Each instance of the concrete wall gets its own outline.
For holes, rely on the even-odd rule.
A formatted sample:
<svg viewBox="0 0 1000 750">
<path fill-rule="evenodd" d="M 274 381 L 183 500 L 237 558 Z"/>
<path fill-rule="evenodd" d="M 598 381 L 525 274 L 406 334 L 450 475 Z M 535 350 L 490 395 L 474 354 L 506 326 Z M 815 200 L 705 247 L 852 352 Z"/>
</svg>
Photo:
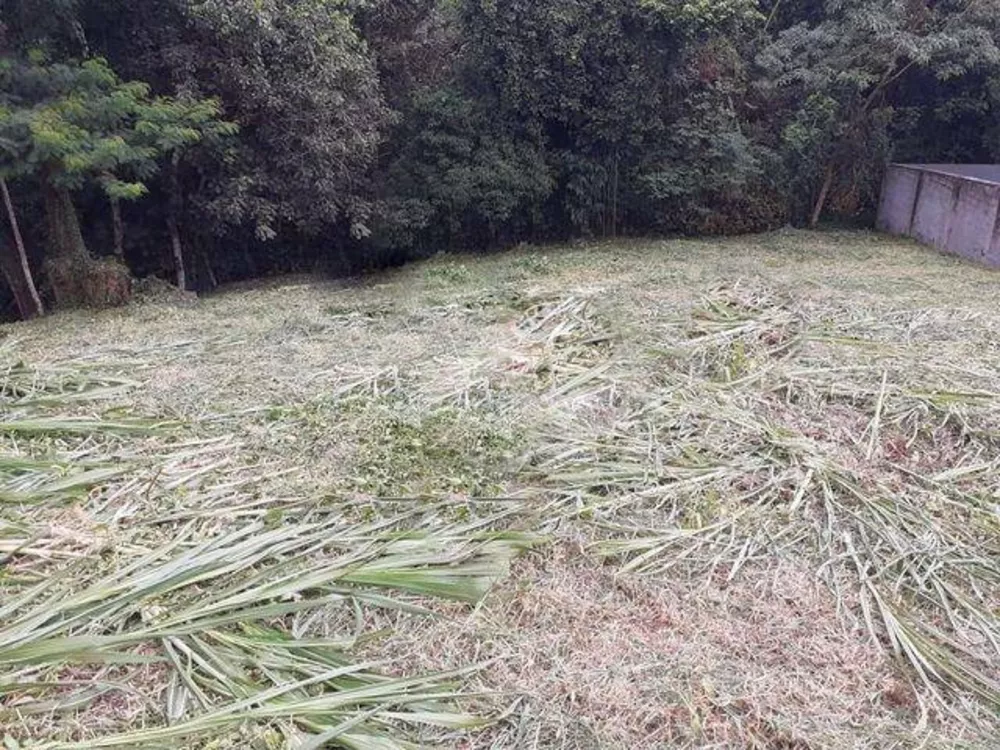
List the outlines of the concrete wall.
<svg viewBox="0 0 1000 750">
<path fill-rule="evenodd" d="M 961 179 L 929 172 L 921 172 L 916 205 L 909 234 L 922 242 L 943 250 L 952 250 L 948 245 L 952 216 L 957 207 Z"/>
<path fill-rule="evenodd" d="M 984 179 L 993 175 L 998 168 L 991 165 L 974 165 L 950 167 L 939 165 L 892 165 L 886 174 L 878 219 L 878 228 L 889 233 L 913 237 L 941 250 L 1000 268 L 1000 182 Z"/>
<path fill-rule="evenodd" d="M 878 228 L 883 231 L 898 235 L 909 235 L 913 219 L 913 215 L 921 173 L 915 170 L 890 167 L 884 181 L 880 208 L 878 218 Z"/>
<path fill-rule="evenodd" d="M 964 180 L 959 184 L 955 208 L 951 217 L 949 234 L 946 247 L 952 251 L 974 260 L 1000 265 L 1000 245 L 994 246 L 994 238 L 1000 207 L 1000 186 L 976 181 Z"/>
</svg>

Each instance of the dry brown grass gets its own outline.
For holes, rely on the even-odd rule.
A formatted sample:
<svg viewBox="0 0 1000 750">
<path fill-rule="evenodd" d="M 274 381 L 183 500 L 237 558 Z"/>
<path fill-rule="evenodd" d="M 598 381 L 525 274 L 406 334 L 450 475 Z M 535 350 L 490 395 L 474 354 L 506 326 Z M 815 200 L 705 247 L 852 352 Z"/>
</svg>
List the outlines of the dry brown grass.
<svg viewBox="0 0 1000 750">
<path fill-rule="evenodd" d="M 171 435 L 5 437 L 5 456 L 116 466 L 125 470 L 24 512 L 0 514 L 0 558 L 22 577 L 84 557 L 111 571 L 190 522 L 219 535 L 254 524 L 294 524 L 317 508 L 366 523 L 422 508 L 421 529 L 488 517 L 490 525 L 545 537 L 475 609 L 418 599 L 441 618 L 377 607 L 318 609 L 299 630 L 329 639 L 367 635 L 352 652 L 401 677 L 486 664 L 465 682 L 471 707 L 498 720 L 486 730 L 420 734 L 421 741 L 466 748 L 990 748 L 999 732 L 1000 621 L 1000 362 L 993 339 L 1000 324 L 1000 287 L 992 273 L 873 235 L 787 233 L 735 240 L 619 243 L 476 258 L 447 258 L 350 284 L 299 278 L 234 290 L 200 301 L 153 298 L 124 311 L 67 314 L 6 329 L 5 353 L 44 373 L 85 371 L 111 389 L 105 400 L 60 406 L 60 417 L 176 421 Z M 154 671 L 110 675 L 142 686 L 137 695 L 112 692 L 68 715 L 25 718 L 15 736 L 70 741 L 164 719 L 167 677 Z M 213 747 L 291 742 L 287 723 L 272 721 Z M 11 469 L 8 488 L 23 494 L 52 484 L 30 484 Z"/>
<path fill-rule="evenodd" d="M 404 654 L 405 668 L 418 670 L 460 664 L 471 655 L 493 661 L 479 677 L 479 686 L 516 700 L 508 720 L 464 745 L 478 748 L 655 748 L 660 747 L 783 748 L 952 746 L 961 737 L 976 738 L 960 726 L 916 729 L 907 722 L 920 714 L 920 700 L 881 649 L 867 638 L 863 628 L 844 627 L 829 589 L 798 562 L 785 560 L 749 572 L 746 581 L 735 585 L 712 581 L 648 580 L 624 577 L 592 564 L 576 548 L 563 547 L 515 567 L 513 579 L 477 613 L 415 629 L 399 629 L 390 649 Z"/>
</svg>

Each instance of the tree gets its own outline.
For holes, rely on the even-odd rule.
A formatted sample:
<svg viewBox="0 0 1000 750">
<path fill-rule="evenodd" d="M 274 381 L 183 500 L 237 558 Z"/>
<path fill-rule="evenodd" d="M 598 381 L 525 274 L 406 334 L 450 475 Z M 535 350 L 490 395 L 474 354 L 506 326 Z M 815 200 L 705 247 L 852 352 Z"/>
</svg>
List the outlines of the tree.
<svg viewBox="0 0 1000 750">
<path fill-rule="evenodd" d="M 86 278 L 93 262 L 87 244 L 128 264 L 136 274 L 174 274 L 182 288 L 202 282 L 197 260 L 226 279 L 323 267 L 351 272 L 452 247 L 500 246 L 521 240 L 647 232 L 724 233 L 772 228 L 788 222 L 815 223 L 826 213 L 862 217 L 875 206 L 883 163 L 894 155 L 950 160 L 993 159 L 1000 150 L 996 112 L 1000 111 L 1000 0 L 293 0 L 0 0 L 0 135 L 10 147 L 0 157 L 0 173 L 16 197 L 28 250 L 45 245 L 34 227 L 48 225 L 47 280 Z M 16 238 L 4 258 L 17 279 L 39 253 L 18 252 Z M 36 307 L 26 285 L 16 280 L 25 310 Z"/>
<path fill-rule="evenodd" d="M 466 2 L 463 7 L 477 81 L 496 102 L 494 109 L 516 129 L 543 142 L 558 178 L 557 195 L 564 225 L 574 232 L 614 235 L 622 224 L 685 228 L 680 206 L 697 201 L 709 191 L 684 175 L 711 171 L 720 184 L 725 181 L 719 167 L 723 161 L 738 166 L 753 160 L 740 138 L 727 81 L 741 69 L 723 62 L 714 73 L 699 67 L 722 48 L 717 42 L 727 35 L 738 58 L 739 42 L 759 20 L 752 0 L 695 3 L 672 0 L 553 0 L 543 3 L 513 1 L 508 3 Z M 741 171 L 732 184 L 745 179 Z"/>
<path fill-rule="evenodd" d="M 930 71 L 940 80 L 954 80 L 978 68 L 1000 65 L 1000 2 L 990 0 L 826 0 L 818 18 L 815 6 L 804 8 L 808 16 L 786 29 L 779 29 L 759 55 L 760 89 L 776 121 L 785 112 L 782 145 L 798 172 L 814 185 L 809 224 L 817 225 L 839 179 L 846 180 L 845 192 L 857 191 L 864 180 L 875 181 L 890 147 L 889 131 L 898 102 L 892 95 L 904 77 L 918 70 Z"/>
<path fill-rule="evenodd" d="M 210 100 L 183 101 L 151 96 L 147 83 L 121 81 L 104 59 L 96 58 L 79 63 L 48 63 L 42 53 L 34 50 L 24 59 L 8 58 L 0 59 L 0 136 L 9 146 L 0 165 L 10 177 L 32 175 L 41 182 L 48 225 L 51 260 L 68 266 L 61 274 L 66 284 L 55 284 L 55 291 L 67 301 L 87 301 L 88 294 L 78 280 L 87 276 L 91 259 L 82 233 L 71 193 L 94 181 L 110 200 L 114 217 L 117 254 L 121 254 L 122 231 L 118 206 L 120 200 L 136 200 L 147 192 L 145 181 L 157 171 L 159 160 L 201 140 L 206 132 L 216 135 L 234 132 L 234 127 L 217 119 L 218 104 Z"/>
<path fill-rule="evenodd" d="M 419 249 L 422 244 L 431 247 L 491 247 L 503 240 L 512 241 L 530 228 L 532 216 L 552 192 L 552 177 L 541 150 L 525 139 L 518 139 L 491 125 L 491 115 L 479 103 L 452 89 L 441 88 L 416 96 L 406 111 L 406 124 L 395 136 L 400 145 L 387 165 L 384 186 L 385 198 L 377 204 L 378 228 L 375 238 L 380 250 L 403 247 Z"/>
<path fill-rule="evenodd" d="M 195 55 L 186 62 L 197 74 L 199 88 L 221 98 L 228 114 L 241 128 L 242 138 L 224 187 L 208 205 L 214 216 L 231 226 L 251 221 L 259 240 L 273 239 L 284 225 L 312 234 L 345 220 L 359 237 L 367 233 L 366 181 L 391 116 L 382 95 L 376 67 L 345 3 L 335 0 L 303 0 L 293 3 L 277 0 L 250 3 L 239 0 L 207 0 L 196 5 L 184 3 L 184 13 L 198 43 Z"/>
<path fill-rule="evenodd" d="M 388 104 L 396 110 L 405 110 L 415 93 L 423 94 L 430 90 L 445 87 L 454 83 L 457 61 L 460 57 L 463 39 L 452 3 L 435 0 L 364 0 L 357 3 L 356 23 L 377 65 L 381 87 Z"/>
<path fill-rule="evenodd" d="M 0 190 L 15 243 L 15 248 L 17 255 L 17 272 L 12 273 L 8 268 L 8 263 L 2 263 L 4 273 L 10 286 L 14 292 L 21 315 L 23 319 L 29 319 L 44 314 L 44 307 L 35 285 L 18 219 L 9 190 L 6 179 L 0 175 Z"/>
<path fill-rule="evenodd" d="M 87 38 L 123 75 L 148 82 L 156 94 L 217 98 L 227 119 L 238 125 L 240 132 L 220 160 L 200 149 L 182 158 L 176 170 L 165 171 L 153 192 L 175 196 L 174 183 L 184 195 L 183 205 L 165 203 L 166 209 L 176 214 L 176 223 L 189 227 L 185 241 L 203 255 L 210 253 L 224 277 L 296 268 L 346 244 L 357 253 L 370 229 L 372 198 L 371 174 L 391 121 L 373 53 L 356 26 L 360 14 L 371 20 L 375 4 L 366 0 L 203 0 L 80 0 L 79 18 Z"/>
<path fill-rule="evenodd" d="M 167 222 L 175 268 L 177 285 L 182 291 L 187 288 L 187 278 L 180 228 L 180 218 L 183 212 L 184 198 L 181 177 L 181 168 L 184 157 L 196 146 L 219 152 L 227 146 L 231 137 L 236 135 L 238 128 L 235 124 L 219 119 L 220 107 L 216 99 L 199 99 L 186 94 L 176 98 L 158 97 L 139 108 L 140 118 L 136 126 L 137 133 L 154 147 L 157 154 L 169 162 Z M 143 172 L 156 166 L 151 164 Z"/>
</svg>

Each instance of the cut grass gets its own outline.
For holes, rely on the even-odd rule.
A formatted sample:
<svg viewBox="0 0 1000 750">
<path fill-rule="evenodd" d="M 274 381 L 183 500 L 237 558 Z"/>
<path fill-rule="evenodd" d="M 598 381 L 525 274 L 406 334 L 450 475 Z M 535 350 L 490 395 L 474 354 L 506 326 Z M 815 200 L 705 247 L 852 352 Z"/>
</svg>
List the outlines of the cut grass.
<svg viewBox="0 0 1000 750">
<path fill-rule="evenodd" d="M 314 503 L 258 504 L 231 528 L 184 511 L 157 518 L 162 500 L 226 466 L 225 459 L 186 472 L 182 480 L 162 478 L 163 468 L 206 456 L 204 442 L 175 444 L 179 426 L 146 420 L 126 424 L 106 419 L 108 392 L 88 387 L 86 378 L 65 378 L 19 366 L 8 368 L 9 418 L 2 423 L 9 453 L 0 463 L 6 488 L 0 496 L 0 565 L 0 725 L 15 729 L 4 737 L 8 747 L 28 741 L 33 748 L 172 747 L 257 726 L 298 747 L 322 746 L 405 748 L 420 727 L 448 729 L 477 726 L 481 721 L 456 707 L 456 681 L 476 665 L 450 674 L 389 679 L 374 672 L 380 665 L 350 659 L 353 643 L 372 636 L 364 628 L 365 612 L 373 608 L 422 612 L 421 600 L 479 601 L 529 537 L 498 528 L 510 511 L 460 523 L 439 520 L 449 509 L 431 504 L 405 512 L 378 515 L 346 503 L 324 508 Z M 91 550 L 78 533 L 75 549 L 59 543 L 67 536 L 46 523 L 67 500 L 86 498 L 93 487 L 107 491 L 134 468 L 94 467 L 75 463 L 75 455 L 105 455 L 110 464 L 125 450 L 124 438 L 136 434 L 161 441 L 130 450 L 133 461 L 158 470 L 132 512 L 143 515 L 142 524 L 117 530 L 130 539 Z M 351 634 L 312 637 L 308 621 L 319 612 L 332 619 L 340 610 L 356 623 Z M 108 728 L 92 717 L 120 695 L 140 696 L 140 714 L 112 717 Z M 86 418 L 54 413 L 95 407 L 83 393 L 98 395 L 102 407 Z M 111 668 L 127 670 L 116 678 L 104 677 Z M 140 668 L 151 684 L 139 683 Z"/>
<path fill-rule="evenodd" d="M 1000 290 L 992 273 L 873 235 L 782 233 L 749 239 L 610 244 L 477 258 L 444 258 L 347 286 L 305 279 L 241 290 L 180 307 L 157 301 L 123 312 L 63 315 L 10 329 L 0 419 L 0 720 L 12 742 L 34 741 L 42 747 L 513 747 L 517 748 L 756 747 L 990 747 L 1000 730 L 1000 368 L 993 341 L 1000 318 Z M 527 547 L 535 548 L 505 582 L 508 562 Z"/>
<path fill-rule="evenodd" d="M 35 700 L 43 700 L 46 711 L 60 712 L 64 706 L 77 707 L 102 695 L 89 686 L 66 691 L 50 671 L 56 666 L 164 664 L 168 677 L 166 713 L 170 726 L 97 737 L 78 743 L 55 742 L 41 747 L 153 747 L 253 723 L 288 722 L 319 737 L 343 736 L 342 744 L 364 746 L 364 737 L 381 737 L 382 746 L 406 746 L 392 739 L 393 722 L 454 728 L 476 724 L 475 719 L 442 702 L 457 697 L 447 681 L 462 674 L 393 680 L 371 673 L 378 665 L 353 662 L 348 655 L 354 638 L 310 638 L 302 617 L 344 607 L 361 617 L 365 607 L 414 609 L 412 602 L 386 595 L 384 591 L 477 602 L 523 540 L 517 536 L 488 531 L 481 522 L 427 533 L 414 516 L 369 524 L 345 524 L 340 511 L 308 521 L 287 516 L 274 529 L 258 523 L 218 537 L 198 524 L 189 524 L 168 543 L 83 586 L 90 560 L 67 569 L 57 578 L 25 590 L 0 612 L 6 623 L 0 634 L 0 666 L 9 671 L 0 692 L 16 696 L 15 706 L 4 711 L 7 720 L 36 711 Z"/>
</svg>

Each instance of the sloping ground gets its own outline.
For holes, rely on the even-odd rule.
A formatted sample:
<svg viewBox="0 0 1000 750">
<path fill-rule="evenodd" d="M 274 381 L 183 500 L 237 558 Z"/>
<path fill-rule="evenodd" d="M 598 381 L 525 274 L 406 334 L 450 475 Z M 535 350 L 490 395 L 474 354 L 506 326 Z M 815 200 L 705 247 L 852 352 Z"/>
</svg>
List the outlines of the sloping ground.
<svg viewBox="0 0 1000 750">
<path fill-rule="evenodd" d="M 716 748 L 993 747 L 1000 732 L 1000 285 L 996 274 L 873 235 L 785 233 L 740 240 L 623 243 L 440 260 L 351 284 L 289 279 L 184 305 L 154 300 L 119 313 L 66 315 L 5 329 L 0 506 L 0 726 L 12 747 L 31 739 L 40 747 L 227 747 Z"/>
</svg>

